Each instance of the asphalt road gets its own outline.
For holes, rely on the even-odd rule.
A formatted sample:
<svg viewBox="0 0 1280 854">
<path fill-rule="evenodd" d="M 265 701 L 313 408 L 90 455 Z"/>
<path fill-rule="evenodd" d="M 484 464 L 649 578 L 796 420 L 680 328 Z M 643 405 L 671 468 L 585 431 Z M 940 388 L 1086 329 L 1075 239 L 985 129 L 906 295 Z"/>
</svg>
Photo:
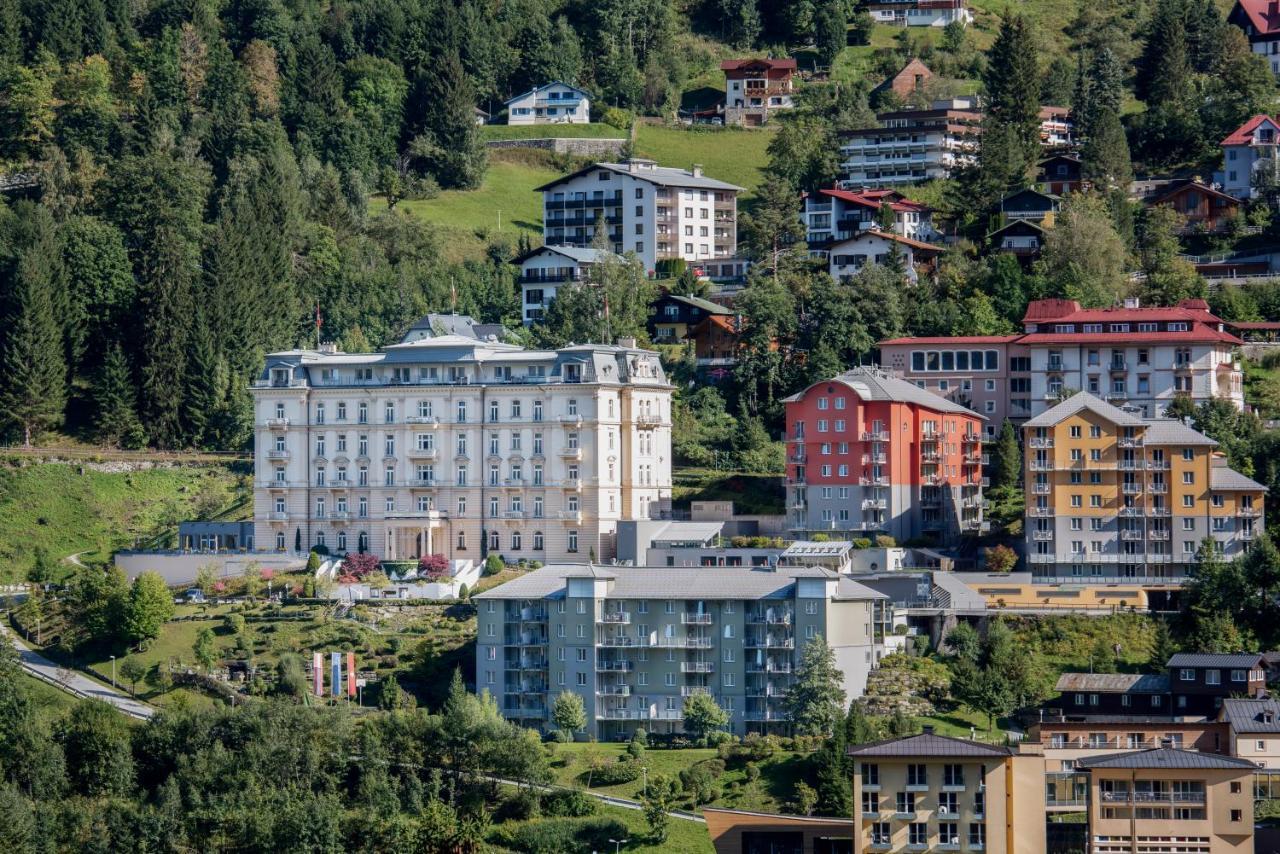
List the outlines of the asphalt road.
<svg viewBox="0 0 1280 854">
<path fill-rule="evenodd" d="M 156 713 L 154 708 L 130 697 L 124 692 L 99 683 L 77 671 L 63 668 L 33 650 L 19 637 L 6 626 L 0 626 L 0 631 L 14 647 L 18 654 L 22 668 L 30 674 L 60 689 L 81 697 L 104 700 L 126 714 L 139 719 L 147 719 Z"/>
</svg>

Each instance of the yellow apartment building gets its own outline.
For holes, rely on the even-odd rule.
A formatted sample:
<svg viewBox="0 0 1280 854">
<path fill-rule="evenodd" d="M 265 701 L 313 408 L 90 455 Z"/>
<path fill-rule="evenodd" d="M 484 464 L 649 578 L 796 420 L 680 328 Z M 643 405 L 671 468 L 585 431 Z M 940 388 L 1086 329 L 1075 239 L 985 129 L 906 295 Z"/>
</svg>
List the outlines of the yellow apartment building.
<svg viewBox="0 0 1280 854">
<path fill-rule="evenodd" d="M 1176 420 L 1143 418 L 1082 391 L 1025 423 L 1026 547 L 1033 580 L 1038 583 L 1142 584 L 1154 588 L 1179 586 L 1187 577 L 1202 541 L 1211 537 L 1227 560 L 1245 552 L 1262 530 L 1264 486 L 1227 467 L 1215 441 Z"/>
<path fill-rule="evenodd" d="M 1089 775 L 1089 852 L 1096 854 L 1252 854 L 1254 847 L 1253 763 L 1244 759 L 1169 748 L 1159 748 L 1080 759 L 1076 767 Z"/>
</svg>

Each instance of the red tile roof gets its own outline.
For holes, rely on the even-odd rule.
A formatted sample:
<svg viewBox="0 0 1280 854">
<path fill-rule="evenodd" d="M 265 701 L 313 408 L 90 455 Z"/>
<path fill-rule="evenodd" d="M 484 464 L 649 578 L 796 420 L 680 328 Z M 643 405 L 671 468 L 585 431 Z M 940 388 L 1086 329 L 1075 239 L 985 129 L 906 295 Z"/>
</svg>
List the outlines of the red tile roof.
<svg viewBox="0 0 1280 854">
<path fill-rule="evenodd" d="M 1222 323 L 1221 319 L 1210 313 L 1208 303 L 1201 299 L 1184 300 L 1174 307 L 1127 308 L 1119 307 L 1095 309 L 1082 309 L 1077 301 L 1062 299 L 1045 299 L 1031 302 L 1023 319 L 1023 323 L 1042 323 L 1050 321 L 1064 323 L 1189 321 L 1197 323 Z"/>
<path fill-rule="evenodd" d="M 893 211 L 900 212 L 920 212 L 930 210 L 927 206 L 902 197 L 893 190 L 868 190 L 854 191 L 835 189 L 821 189 L 816 192 L 822 195 L 879 210 L 880 205 L 887 201 Z"/>
<path fill-rule="evenodd" d="M 1269 121 L 1280 131 L 1280 127 L 1271 117 L 1264 114 L 1257 114 L 1252 117 L 1222 141 L 1220 145 L 1224 146 L 1241 145 L 1252 144 L 1254 131 L 1261 123 Z"/>
<path fill-rule="evenodd" d="M 1280 5 L 1273 0 L 1237 0 L 1237 6 L 1244 12 L 1255 29 L 1261 34 L 1269 34 L 1280 30 Z"/>
<path fill-rule="evenodd" d="M 903 337 L 883 340 L 878 342 L 878 346 L 901 345 L 965 345 L 1006 344 L 1018 341 L 1023 336 L 1016 335 L 990 336 L 959 336 L 949 337 L 945 336 L 927 337 Z"/>
<path fill-rule="evenodd" d="M 1173 332 L 1169 331 L 1137 333 L 1029 333 L 1019 338 L 1017 343 L 1051 345 L 1108 344 L 1126 345 L 1131 344 L 1156 344 L 1220 342 L 1235 345 L 1244 343 L 1238 338 L 1207 326 L 1200 326 L 1184 332 Z"/>
</svg>

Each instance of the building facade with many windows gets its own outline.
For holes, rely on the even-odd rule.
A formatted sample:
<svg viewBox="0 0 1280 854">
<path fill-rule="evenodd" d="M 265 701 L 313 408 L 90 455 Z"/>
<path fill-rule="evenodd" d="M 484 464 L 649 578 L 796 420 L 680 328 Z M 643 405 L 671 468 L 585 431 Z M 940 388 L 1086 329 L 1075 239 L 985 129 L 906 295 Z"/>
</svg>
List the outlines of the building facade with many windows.
<svg viewBox="0 0 1280 854">
<path fill-rule="evenodd" d="M 789 731 L 785 699 L 806 644 L 821 636 L 833 650 L 847 696 L 861 696 L 869 673 L 881 656 L 884 633 L 892 630 L 892 610 L 879 607 L 887 597 L 832 571 L 815 567 L 660 567 L 552 564 L 477 595 L 476 688 L 495 696 L 505 717 L 538 728 L 548 728 L 550 708 L 557 695 L 566 690 L 580 694 L 588 716 L 587 734 L 603 740 L 627 739 L 639 727 L 651 733 L 681 732 L 685 698 L 709 693 L 729 715 L 732 733 Z"/>
<path fill-rule="evenodd" d="M 671 508 L 671 390 L 656 353 L 636 348 L 634 341 L 540 351 L 455 335 L 420 337 L 373 353 L 346 354 L 331 347 L 269 354 L 263 374 L 252 386 L 255 411 L 254 536 L 258 549 L 301 550 L 322 546 L 335 553 L 366 551 L 385 559 L 412 559 L 429 553 L 478 560 L 490 553 L 542 561 L 612 557 L 617 521 L 658 517 Z"/>
<path fill-rule="evenodd" d="M 795 532 L 858 532 L 856 536 L 886 533 L 901 541 L 929 534 L 948 539 L 959 533 L 983 530 L 981 415 L 874 368 L 858 368 L 812 386 L 786 399 L 787 439 L 787 512 L 789 529 Z"/>
<path fill-rule="evenodd" d="M 1082 391 L 1023 425 L 1025 442 L 1026 548 L 1034 578 L 1045 581 L 1114 579 L 1131 583 L 1181 584 L 1195 565 L 1200 544 L 1209 539 L 1227 560 L 1244 553 L 1263 530 L 1263 486 L 1229 468 L 1217 450 L 1217 442 L 1175 420 L 1142 418 Z"/>
</svg>

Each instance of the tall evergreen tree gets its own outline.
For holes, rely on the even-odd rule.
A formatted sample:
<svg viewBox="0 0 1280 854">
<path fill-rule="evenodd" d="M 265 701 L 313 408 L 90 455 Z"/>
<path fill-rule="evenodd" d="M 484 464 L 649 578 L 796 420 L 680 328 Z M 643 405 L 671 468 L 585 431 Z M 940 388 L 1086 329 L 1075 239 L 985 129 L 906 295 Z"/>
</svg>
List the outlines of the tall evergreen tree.
<svg viewBox="0 0 1280 854">
<path fill-rule="evenodd" d="M 411 98 L 410 109 L 416 104 L 424 109 L 426 122 L 422 132 L 411 144 L 411 153 L 421 161 L 442 187 L 458 189 L 474 189 L 480 185 L 487 167 L 486 150 L 475 126 L 474 113 L 476 94 L 457 54 L 453 53 L 431 62 L 429 69 L 421 73 L 415 84 L 415 97 Z"/>
<path fill-rule="evenodd" d="M 996 39 L 987 55 L 987 66 L 982 78 L 987 96 L 987 120 L 992 123 L 1006 125 L 1012 128 L 1023 150 L 1024 159 L 1035 159 L 1039 145 L 1040 75 L 1037 58 L 1038 54 L 1028 20 L 1020 14 L 1005 15 Z"/>
<path fill-rule="evenodd" d="M 824 0 L 817 8 L 814 18 L 814 41 L 817 46 L 819 59 L 823 65 L 831 66 L 839 54 L 847 45 L 847 25 L 845 5 L 841 0 Z"/>
<path fill-rule="evenodd" d="M 1011 422 L 1006 420 L 1003 424 L 995 445 L 993 454 L 994 472 L 993 484 L 996 488 L 1012 491 L 1020 489 L 1022 476 L 1022 461 L 1021 452 L 1016 431 Z"/>
<path fill-rule="evenodd" d="M 786 706 L 797 733 L 804 735 L 831 735 L 844 716 L 846 699 L 839 670 L 836 665 L 834 653 L 820 634 L 806 644 L 795 679 L 786 696 Z"/>
<path fill-rule="evenodd" d="M 146 437 L 136 413 L 134 383 L 125 355 L 119 345 L 113 345 L 106 353 L 95 379 L 93 390 L 93 400 L 95 407 L 95 432 L 100 441 L 127 448 L 136 448 L 145 444 Z"/>
<path fill-rule="evenodd" d="M 1133 177 L 1128 141 L 1117 111 L 1108 108 L 1097 111 L 1090 122 L 1090 133 L 1082 151 L 1082 176 L 1101 190 L 1127 189 Z"/>
</svg>

